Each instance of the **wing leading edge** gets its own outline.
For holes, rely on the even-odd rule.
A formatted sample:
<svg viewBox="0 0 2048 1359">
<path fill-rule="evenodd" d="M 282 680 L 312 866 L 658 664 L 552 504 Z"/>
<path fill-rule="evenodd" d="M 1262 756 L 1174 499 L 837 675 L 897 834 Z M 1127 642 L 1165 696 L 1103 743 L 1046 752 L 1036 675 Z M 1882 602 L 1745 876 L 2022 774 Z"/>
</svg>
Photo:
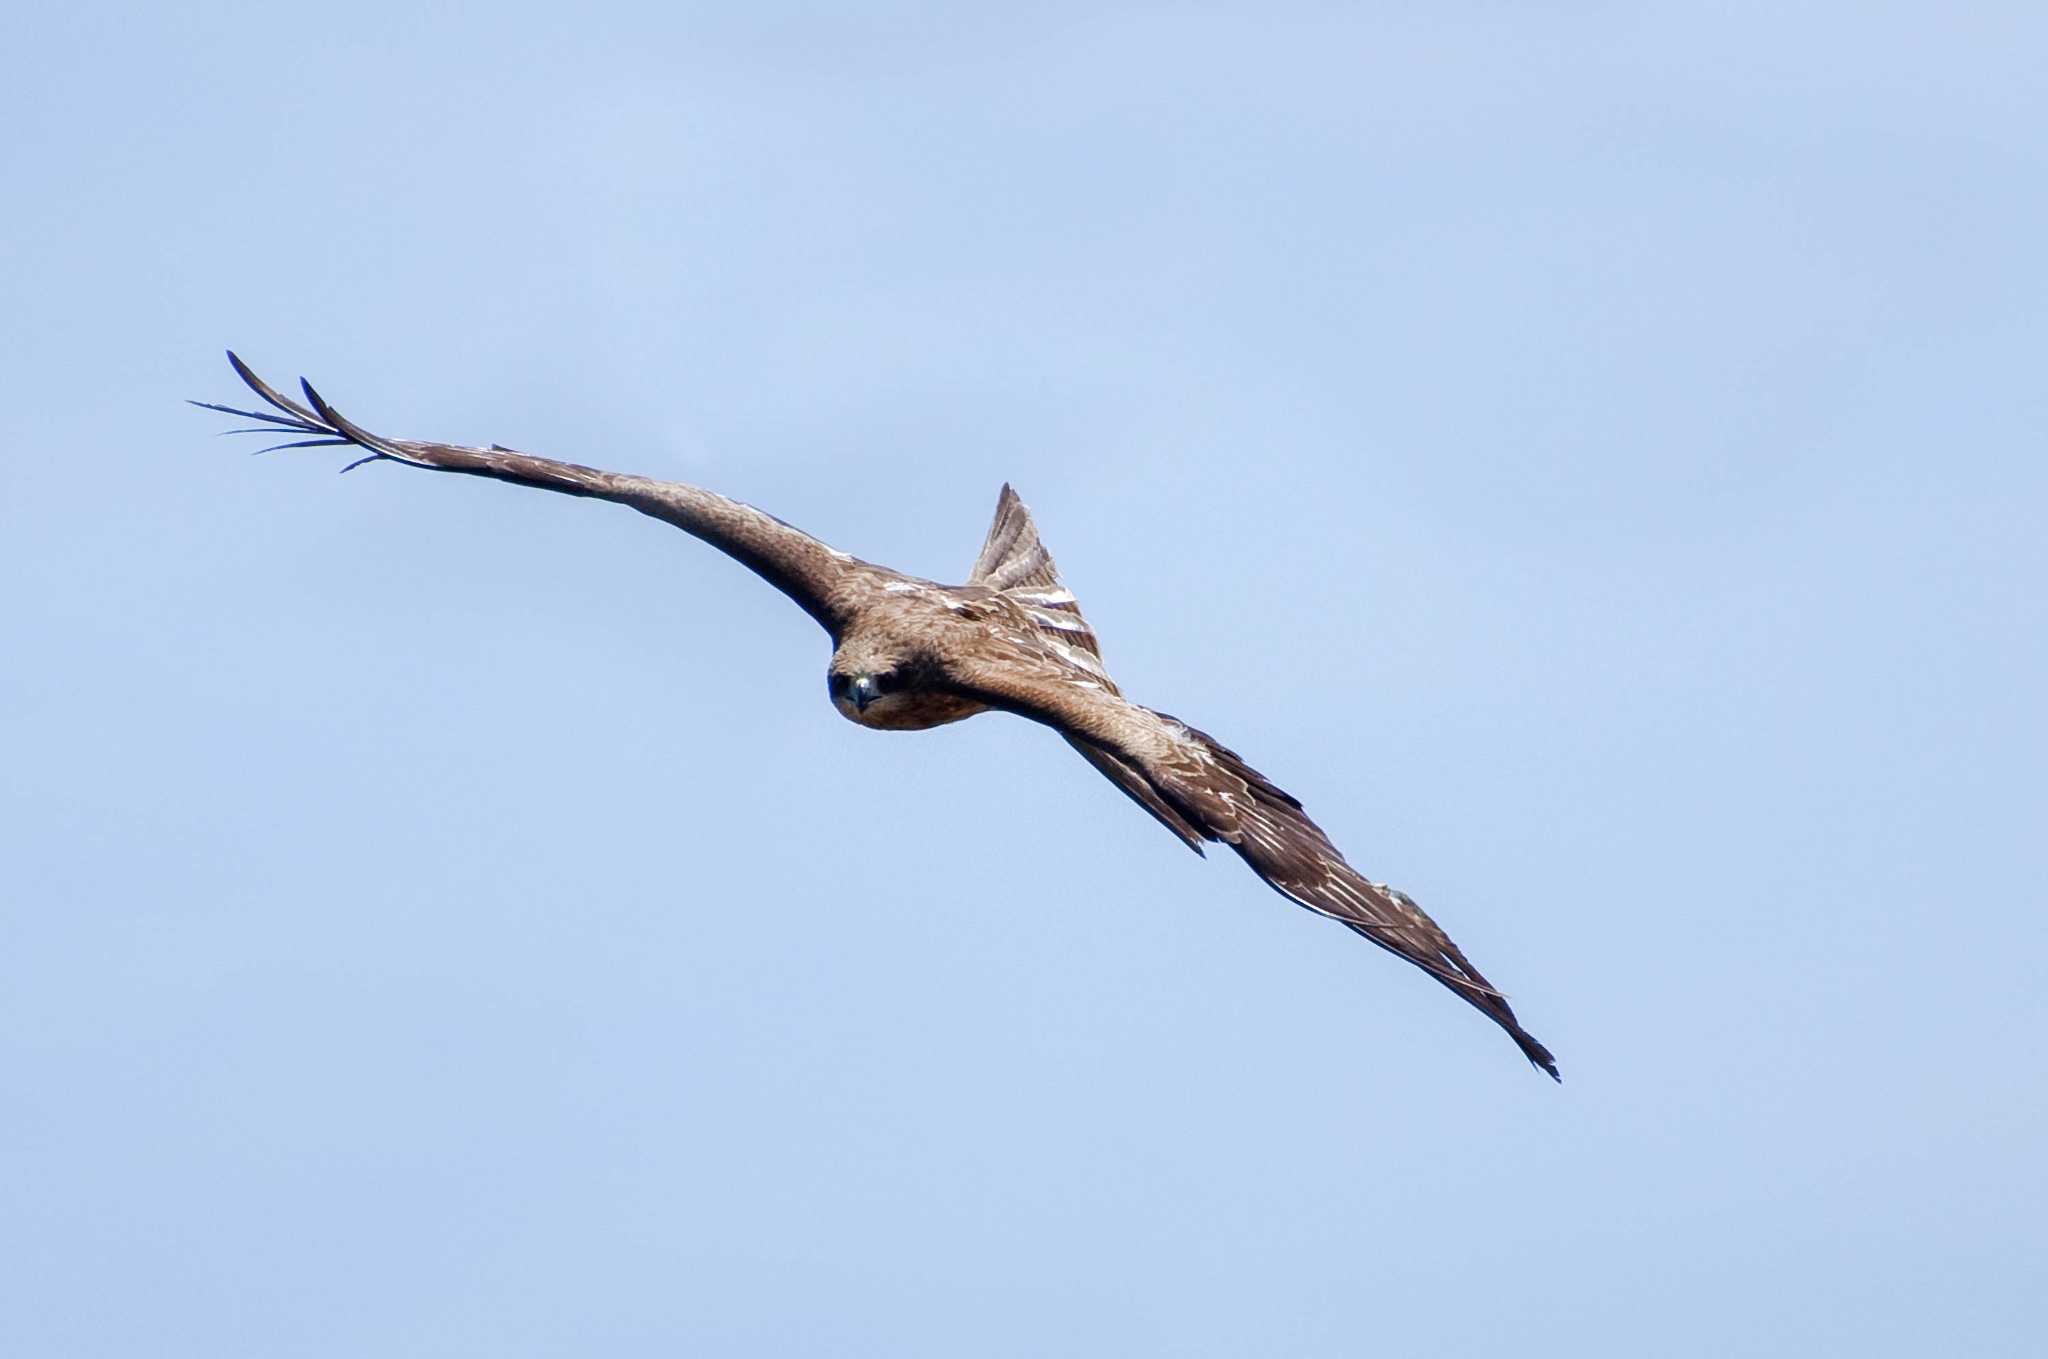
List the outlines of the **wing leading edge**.
<svg viewBox="0 0 2048 1359">
<path fill-rule="evenodd" d="M 237 375 L 271 409 L 249 410 L 206 401 L 191 404 L 260 423 L 234 432 L 300 436 L 261 450 L 352 445 L 365 453 L 342 470 L 381 460 L 424 469 L 473 475 L 558 493 L 617 502 L 676 526 L 729 555 L 780 590 L 837 639 L 852 612 L 851 587 L 857 577 L 880 571 L 753 507 L 692 485 L 617 473 L 531 455 L 497 445 L 486 448 L 387 438 L 371 433 L 340 414 L 302 379 L 304 405 L 276 391 L 230 350 L 227 356 Z"/>
</svg>

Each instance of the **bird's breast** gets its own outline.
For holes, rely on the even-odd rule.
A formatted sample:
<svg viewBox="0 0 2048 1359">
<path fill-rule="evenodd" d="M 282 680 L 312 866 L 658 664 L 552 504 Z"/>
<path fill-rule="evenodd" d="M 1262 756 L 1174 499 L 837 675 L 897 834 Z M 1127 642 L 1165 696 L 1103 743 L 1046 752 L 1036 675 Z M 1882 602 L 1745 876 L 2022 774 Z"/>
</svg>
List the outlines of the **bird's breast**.
<svg viewBox="0 0 2048 1359">
<path fill-rule="evenodd" d="M 961 720 L 986 710 L 987 705 L 947 693 L 910 691 L 889 694 L 870 702 L 864 710 L 845 700 L 835 700 L 835 705 L 849 720 L 873 729 L 898 731 L 921 730 Z"/>
</svg>

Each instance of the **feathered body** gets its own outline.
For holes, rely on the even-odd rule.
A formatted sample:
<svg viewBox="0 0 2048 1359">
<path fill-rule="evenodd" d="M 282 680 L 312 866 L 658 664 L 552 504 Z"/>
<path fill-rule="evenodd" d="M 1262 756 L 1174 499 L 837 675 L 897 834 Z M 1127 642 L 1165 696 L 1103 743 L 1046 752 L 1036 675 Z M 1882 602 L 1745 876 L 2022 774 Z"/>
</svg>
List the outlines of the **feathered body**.
<svg viewBox="0 0 2048 1359">
<path fill-rule="evenodd" d="M 305 405 L 276 392 L 230 353 L 237 374 L 272 408 L 265 412 L 194 403 L 258 421 L 258 431 L 305 435 L 278 447 L 352 445 L 365 451 L 361 462 L 390 461 L 622 503 L 682 528 L 735 558 L 787 595 L 825 628 L 835 644 L 826 682 L 835 707 L 853 722 L 882 731 L 920 730 L 1000 709 L 1054 728 L 1094 767 L 1199 855 L 1208 842 L 1226 843 L 1274 890 L 1420 967 L 1508 1032 L 1531 1062 L 1557 1077 L 1552 1055 L 1521 1027 L 1507 1001 L 1407 894 L 1359 875 L 1291 797 L 1229 749 L 1193 726 L 1125 699 L 1103 665 L 1099 643 L 1040 540 L 1029 512 L 1008 485 L 1002 487 L 993 524 L 966 583 L 950 587 L 853 558 L 756 509 L 700 488 L 548 460 L 495 445 L 485 448 L 382 438 L 346 420 L 304 383 Z"/>
</svg>

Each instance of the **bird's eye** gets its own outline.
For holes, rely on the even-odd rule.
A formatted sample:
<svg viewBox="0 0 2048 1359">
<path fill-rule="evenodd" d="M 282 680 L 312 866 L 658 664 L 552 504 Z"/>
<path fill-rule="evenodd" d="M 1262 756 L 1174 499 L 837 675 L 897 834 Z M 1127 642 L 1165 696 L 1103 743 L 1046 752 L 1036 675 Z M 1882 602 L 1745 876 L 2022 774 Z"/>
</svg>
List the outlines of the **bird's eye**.
<svg viewBox="0 0 2048 1359">
<path fill-rule="evenodd" d="M 902 687 L 900 677 L 894 672 L 886 672 L 873 675 L 871 680 L 877 695 L 885 695 L 895 692 Z"/>
<path fill-rule="evenodd" d="M 851 687 L 851 677 L 837 672 L 828 674 L 828 693 L 835 698 L 845 695 Z"/>
</svg>

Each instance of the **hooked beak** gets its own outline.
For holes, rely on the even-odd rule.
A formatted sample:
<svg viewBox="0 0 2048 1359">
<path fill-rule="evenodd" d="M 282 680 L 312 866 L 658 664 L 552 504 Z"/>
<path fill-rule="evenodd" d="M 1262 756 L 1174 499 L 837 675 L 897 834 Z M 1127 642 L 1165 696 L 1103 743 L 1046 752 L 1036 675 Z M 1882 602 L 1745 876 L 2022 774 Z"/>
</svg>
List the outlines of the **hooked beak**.
<svg viewBox="0 0 2048 1359">
<path fill-rule="evenodd" d="M 871 676 L 861 675 L 855 678 L 849 688 L 849 696 L 857 711 L 862 712 L 880 696 L 880 692 Z"/>
</svg>

